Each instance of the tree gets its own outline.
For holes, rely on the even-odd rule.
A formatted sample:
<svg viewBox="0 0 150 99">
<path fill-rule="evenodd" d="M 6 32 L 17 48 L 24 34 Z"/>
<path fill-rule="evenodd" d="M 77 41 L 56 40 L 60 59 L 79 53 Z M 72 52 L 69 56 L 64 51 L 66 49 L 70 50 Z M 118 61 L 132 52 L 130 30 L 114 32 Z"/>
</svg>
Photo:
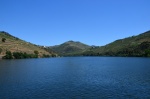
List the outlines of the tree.
<svg viewBox="0 0 150 99">
<path fill-rule="evenodd" d="M 150 50 L 145 50 L 145 55 L 146 57 L 150 57 Z"/>
<path fill-rule="evenodd" d="M 39 53 L 36 49 L 34 52 L 35 55 L 32 57 L 37 58 L 38 58 L 38 55 Z"/>
<path fill-rule="evenodd" d="M 36 49 L 34 52 L 37 56 L 39 53 Z"/>
<path fill-rule="evenodd" d="M 43 57 L 46 58 L 50 57 L 50 55 L 43 54 Z"/>
<path fill-rule="evenodd" d="M 6 55 L 2 58 L 7 59 L 13 59 L 13 57 L 11 51 L 6 51 Z"/>
<path fill-rule="evenodd" d="M 20 52 L 13 52 L 13 55 L 15 59 L 23 59 L 24 58 L 24 54 Z"/>
<path fill-rule="evenodd" d="M 6 40 L 6 38 L 2 38 L 2 42 L 5 42 Z"/>
</svg>

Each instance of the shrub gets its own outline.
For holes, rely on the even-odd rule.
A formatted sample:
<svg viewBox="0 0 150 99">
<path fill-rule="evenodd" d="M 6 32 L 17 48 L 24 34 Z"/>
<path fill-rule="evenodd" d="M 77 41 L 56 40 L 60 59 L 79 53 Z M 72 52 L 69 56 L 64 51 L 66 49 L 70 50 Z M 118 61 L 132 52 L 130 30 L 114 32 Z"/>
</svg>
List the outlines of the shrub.
<svg viewBox="0 0 150 99">
<path fill-rule="evenodd" d="M 37 56 L 39 53 L 36 49 L 34 52 Z"/>
<path fill-rule="evenodd" d="M 45 58 L 52 57 L 50 55 L 43 54 L 43 57 Z"/>
<path fill-rule="evenodd" d="M 2 58 L 5 59 L 13 59 L 13 57 L 11 51 L 6 51 L 6 55 Z"/>
<path fill-rule="evenodd" d="M 30 54 L 19 52 L 13 52 L 13 55 L 15 59 L 19 59 L 32 58 L 38 58 L 38 55 L 34 54 Z"/>
<path fill-rule="evenodd" d="M 2 38 L 2 42 L 5 42 L 6 40 L 6 38 Z"/>
<path fill-rule="evenodd" d="M 145 50 L 145 55 L 146 57 L 150 57 L 150 50 Z"/>
</svg>

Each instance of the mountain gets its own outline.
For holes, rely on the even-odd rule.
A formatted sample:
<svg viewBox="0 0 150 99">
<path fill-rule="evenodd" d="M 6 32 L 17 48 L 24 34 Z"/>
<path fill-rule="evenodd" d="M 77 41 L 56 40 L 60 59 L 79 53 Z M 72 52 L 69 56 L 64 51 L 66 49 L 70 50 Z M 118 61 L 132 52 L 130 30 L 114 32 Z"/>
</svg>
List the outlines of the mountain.
<svg viewBox="0 0 150 99">
<path fill-rule="evenodd" d="M 27 42 L 11 35 L 9 33 L 2 31 L 0 33 L 0 57 L 4 56 L 7 51 L 9 51 L 13 53 L 14 52 L 19 52 L 19 54 L 21 53 L 32 54 L 36 54 L 34 53 L 38 54 L 38 57 L 43 57 L 43 55 L 46 56 L 51 56 L 55 54 L 56 53 L 54 53 L 51 51 L 49 52 L 44 49 L 44 47 L 33 44 L 29 42 Z"/>
<path fill-rule="evenodd" d="M 91 46 L 84 44 L 80 42 L 70 41 L 68 41 L 64 43 L 59 45 L 53 46 L 48 47 L 47 50 L 48 48 L 51 52 L 51 50 L 59 54 L 59 55 L 68 56 L 73 55 L 77 55 L 90 48 L 91 48 Z"/>
<path fill-rule="evenodd" d="M 89 49 L 82 54 L 85 55 L 92 55 L 96 56 L 94 55 L 99 56 L 145 56 L 147 52 L 148 53 L 150 50 L 150 31 L 147 31 L 147 32 L 140 34 L 136 36 L 132 36 L 127 38 L 117 40 L 104 46 L 102 46 L 98 48 L 93 48 Z"/>
<path fill-rule="evenodd" d="M 69 41 L 59 45 L 46 47 L 42 46 L 39 46 L 22 40 L 9 34 L 9 33 L 1 31 L 0 34 L 0 57 L 6 55 L 6 58 L 8 53 L 8 57 L 10 53 L 11 52 L 15 54 L 16 56 L 17 57 L 21 55 L 26 56 L 26 54 L 38 55 L 38 57 L 57 56 L 57 54 L 61 56 L 134 56 L 138 57 L 145 56 L 150 56 L 150 31 L 145 32 L 140 34 L 136 36 L 133 36 L 122 39 L 117 40 L 104 46 L 91 46 L 84 44 L 80 42 L 73 41 Z M 20 52 L 18 53 L 15 52 Z M 26 53 L 24 54 L 21 53 Z M 9 50 L 10 52 L 8 52 Z M 7 54 L 6 53 L 7 51 Z"/>
</svg>

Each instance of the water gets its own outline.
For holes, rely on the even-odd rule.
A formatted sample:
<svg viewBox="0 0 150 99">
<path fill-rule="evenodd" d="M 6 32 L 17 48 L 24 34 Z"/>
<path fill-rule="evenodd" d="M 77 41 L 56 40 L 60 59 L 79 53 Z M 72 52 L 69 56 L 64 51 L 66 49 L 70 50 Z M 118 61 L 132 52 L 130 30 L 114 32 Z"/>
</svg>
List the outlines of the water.
<svg viewBox="0 0 150 99">
<path fill-rule="evenodd" d="M 64 58 L 58 58 L 36 59 L 10 60 L 0 60 L 0 99 L 88 99 L 101 99 L 99 98 L 108 99 L 112 98 L 117 99 L 146 99 L 150 98 L 150 58 L 132 58 L 110 57 L 66 57 Z"/>
</svg>

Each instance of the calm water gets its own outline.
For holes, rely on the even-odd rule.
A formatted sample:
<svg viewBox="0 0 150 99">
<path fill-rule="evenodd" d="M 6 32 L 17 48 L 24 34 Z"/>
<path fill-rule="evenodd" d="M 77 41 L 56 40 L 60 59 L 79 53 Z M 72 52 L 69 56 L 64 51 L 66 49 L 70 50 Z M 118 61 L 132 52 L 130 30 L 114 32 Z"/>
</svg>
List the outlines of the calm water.
<svg viewBox="0 0 150 99">
<path fill-rule="evenodd" d="M 10 60 L 0 60 L 0 99 L 63 99 L 92 99 L 108 98 L 121 99 L 150 99 L 150 58 L 137 58 L 105 57 L 67 57 L 63 58 L 58 58 L 36 59 Z"/>
</svg>

